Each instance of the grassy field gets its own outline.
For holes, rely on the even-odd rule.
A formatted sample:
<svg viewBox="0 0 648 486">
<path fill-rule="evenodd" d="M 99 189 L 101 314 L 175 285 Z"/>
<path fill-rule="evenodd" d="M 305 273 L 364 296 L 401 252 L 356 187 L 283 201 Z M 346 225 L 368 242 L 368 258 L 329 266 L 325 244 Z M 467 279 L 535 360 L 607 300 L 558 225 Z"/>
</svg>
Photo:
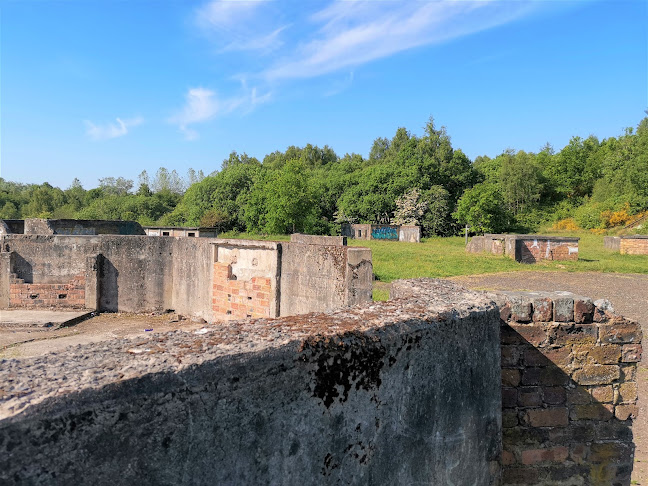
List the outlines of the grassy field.
<svg viewBox="0 0 648 486">
<path fill-rule="evenodd" d="M 648 273 L 648 256 L 621 255 L 603 247 L 603 237 L 586 232 L 580 233 L 553 233 L 562 236 L 577 236 L 581 238 L 579 245 L 579 261 L 566 261 L 542 262 L 533 265 L 518 263 L 507 257 L 488 254 L 473 254 L 465 252 L 465 241 L 463 237 L 441 238 L 429 238 L 418 244 L 382 241 L 370 241 L 348 240 L 351 246 L 365 246 L 371 248 L 374 270 L 377 281 L 374 290 L 374 300 L 385 300 L 388 296 L 388 287 L 386 283 L 396 279 L 423 277 L 446 277 L 500 272 L 523 271 L 607 272 L 630 273 Z"/>
</svg>

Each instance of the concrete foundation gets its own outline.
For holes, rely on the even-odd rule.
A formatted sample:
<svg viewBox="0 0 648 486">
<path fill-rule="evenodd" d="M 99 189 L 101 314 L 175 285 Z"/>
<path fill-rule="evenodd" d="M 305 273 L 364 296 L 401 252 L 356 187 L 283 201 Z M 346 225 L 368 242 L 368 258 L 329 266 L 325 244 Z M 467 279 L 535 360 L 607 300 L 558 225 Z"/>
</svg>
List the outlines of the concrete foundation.
<svg viewBox="0 0 648 486">
<path fill-rule="evenodd" d="M 578 247 L 579 237 L 559 237 L 535 235 L 520 235 L 486 234 L 482 236 L 474 236 L 466 247 L 466 252 L 477 253 L 485 252 L 497 255 L 504 255 L 523 263 L 535 263 L 542 260 L 578 260 Z"/>
<path fill-rule="evenodd" d="M 420 242 L 421 234 L 419 226 L 401 225 L 373 224 L 343 224 L 341 232 L 343 237 L 344 236 L 356 239 L 369 240 L 386 240 L 410 242 Z"/>
</svg>

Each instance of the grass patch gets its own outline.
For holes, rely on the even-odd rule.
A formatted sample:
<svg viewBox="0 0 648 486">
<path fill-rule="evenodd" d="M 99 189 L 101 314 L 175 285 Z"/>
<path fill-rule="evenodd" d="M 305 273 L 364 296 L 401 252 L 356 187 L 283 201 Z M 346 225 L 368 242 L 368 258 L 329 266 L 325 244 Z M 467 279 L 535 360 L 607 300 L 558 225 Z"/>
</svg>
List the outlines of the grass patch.
<svg viewBox="0 0 648 486">
<path fill-rule="evenodd" d="M 422 243 L 410 243 L 369 240 L 349 240 L 350 246 L 363 246 L 371 248 L 375 276 L 381 282 L 390 282 L 396 279 L 424 277 L 438 278 L 455 276 L 517 271 L 607 272 L 648 274 L 648 256 L 640 255 L 623 255 L 604 248 L 603 237 L 586 232 L 572 233 L 554 233 L 556 236 L 579 236 L 579 261 L 548 261 L 535 264 L 521 264 L 507 257 L 488 254 L 474 254 L 465 252 L 465 241 L 463 237 L 438 238 L 424 239 Z"/>
</svg>

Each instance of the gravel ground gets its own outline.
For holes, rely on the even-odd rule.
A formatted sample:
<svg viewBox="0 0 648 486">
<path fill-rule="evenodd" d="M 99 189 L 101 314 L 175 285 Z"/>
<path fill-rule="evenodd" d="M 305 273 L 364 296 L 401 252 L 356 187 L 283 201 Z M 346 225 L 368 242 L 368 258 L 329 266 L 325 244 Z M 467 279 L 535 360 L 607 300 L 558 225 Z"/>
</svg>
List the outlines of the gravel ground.
<svg viewBox="0 0 648 486">
<path fill-rule="evenodd" d="M 544 272 L 512 272 L 506 273 L 456 277 L 449 279 L 462 284 L 471 289 L 482 290 L 568 291 L 595 299 L 604 298 L 612 302 L 615 312 L 640 323 L 644 336 L 648 336 L 648 314 L 646 310 L 648 303 L 648 275 L 633 274 Z M 639 415 L 633 426 L 636 447 L 635 456 L 635 464 L 632 477 L 632 485 L 648 485 L 648 347 L 639 366 L 638 375 L 639 397 Z M 648 337 L 643 341 L 648 344 Z"/>
</svg>

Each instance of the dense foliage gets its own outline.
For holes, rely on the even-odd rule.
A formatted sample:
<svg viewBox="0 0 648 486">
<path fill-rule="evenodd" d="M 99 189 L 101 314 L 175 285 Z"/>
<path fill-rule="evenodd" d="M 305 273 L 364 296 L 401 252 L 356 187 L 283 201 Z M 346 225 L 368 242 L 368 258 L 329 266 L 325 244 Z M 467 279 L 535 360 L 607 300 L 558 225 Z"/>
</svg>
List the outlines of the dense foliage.
<svg viewBox="0 0 648 486">
<path fill-rule="evenodd" d="M 425 236 L 457 234 L 466 223 L 476 232 L 531 231 L 541 224 L 554 221 L 566 228 L 603 229 L 631 221 L 648 210 L 648 118 L 643 118 L 636 130 L 628 128 L 622 136 L 605 139 L 574 137 L 559 153 L 547 145 L 537 153 L 508 150 L 493 159 L 482 155 L 473 162 L 459 149 L 454 149 L 444 127 L 437 129 L 430 118 L 421 137 L 399 127 L 392 139 L 376 138 L 367 159 L 357 154 L 337 155 L 331 148 L 308 145 L 266 155 L 262 161 L 234 151 L 218 170 L 206 177 L 192 170 L 184 178 L 161 167 L 152 179 L 144 171 L 137 182 L 120 177 L 102 177 L 97 188 L 85 190 L 77 179 L 64 191 L 48 184 L 30 185 L 0 180 L 0 218 L 13 219 L 32 217 L 136 220 L 145 225 L 213 226 L 222 231 L 277 233 L 302 232 L 336 234 L 342 222 L 400 222 L 421 224 Z"/>
</svg>

